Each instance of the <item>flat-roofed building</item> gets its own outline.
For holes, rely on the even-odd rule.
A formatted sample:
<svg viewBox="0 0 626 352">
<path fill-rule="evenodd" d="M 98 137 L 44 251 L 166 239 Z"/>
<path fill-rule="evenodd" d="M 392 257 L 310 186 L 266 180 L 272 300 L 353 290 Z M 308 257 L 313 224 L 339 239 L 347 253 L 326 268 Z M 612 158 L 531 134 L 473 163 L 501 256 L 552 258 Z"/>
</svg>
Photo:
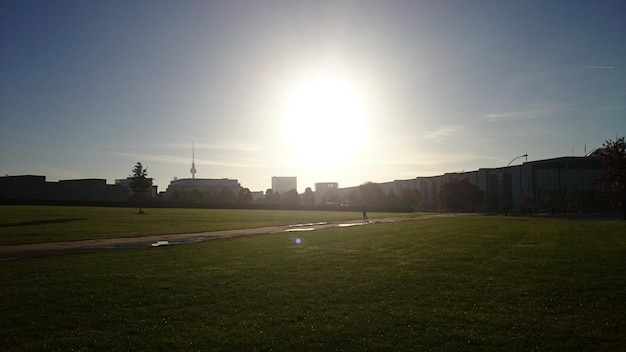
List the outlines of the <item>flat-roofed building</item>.
<svg viewBox="0 0 626 352">
<path fill-rule="evenodd" d="M 57 182 L 52 182 L 46 181 L 46 176 L 26 175 L 8 176 L 0 177 L 0 200 L 27 201 L 126 201 L 130 193 L 128 186 L 110 185 L 106 183 L 106 179 L 85 179 L 61 180 Z M 156 191 L 156 186 L 153 187 L 154 191 Z"/>
<path fill-rule="evenodd" d="M 297 177 L 283 177 L 275 176 L 271 178 L 272 190 L 273 192 L 283 194 L 293 189 L 297 190 Z"/>
<path fill-rule="evenodd" d="M 170 198 L 174 197 L 176 193 L 181 194 L 187 193 L 196 190 L 202 193 L 220 192 L 223 188 L 230 189 L 236 196 L 242 188 L 237 179 L 230 179 L 226 178 L 220 179 L 212 179 L 194 178 L 192 179 L 186 178 L 184 179 L 176 179 L 171 182 L 165 193 L 165 198 Z"/>
<path fill-rule="evenodd" d="M 319 183 L 315 183 L 315 194 L 316 204 L 321 205 L 335 205 L 340 203 L 340 199 L 338 189 L 338 182 L 321 182 Z"/>
</svg>

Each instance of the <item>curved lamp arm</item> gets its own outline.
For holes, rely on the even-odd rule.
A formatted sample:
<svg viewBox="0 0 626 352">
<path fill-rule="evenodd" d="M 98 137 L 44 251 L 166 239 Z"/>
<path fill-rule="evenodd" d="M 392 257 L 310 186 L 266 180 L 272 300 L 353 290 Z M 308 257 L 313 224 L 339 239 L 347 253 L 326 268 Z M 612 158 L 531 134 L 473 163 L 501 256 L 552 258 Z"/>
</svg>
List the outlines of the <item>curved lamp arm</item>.
<svg viewBox="0 0 626 352">
<path fill-rule="evenodd" d="M 520 158 L 525 157 L 527 162 L 527 158 L 528 154 L 524 154 L 524 155 L 519 156 L 513 159 L 508 163 L 507 167 L 509 167 L 513 161 L 514 161 Z"/>
</svg>

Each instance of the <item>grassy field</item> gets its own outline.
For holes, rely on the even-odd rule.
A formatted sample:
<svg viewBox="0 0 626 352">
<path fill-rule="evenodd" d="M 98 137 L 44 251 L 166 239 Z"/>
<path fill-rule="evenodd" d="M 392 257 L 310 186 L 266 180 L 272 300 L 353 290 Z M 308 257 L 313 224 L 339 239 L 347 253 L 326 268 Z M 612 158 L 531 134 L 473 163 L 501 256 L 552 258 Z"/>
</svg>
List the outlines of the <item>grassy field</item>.
<svg viewBox="0 0 626 352">
<path fill-rule="evenodd" d="M 80 350 L 213 351 L 490 351 L 625 351 L 626 347 L 626 226 L 625 222 L 572 221 L 516 217 L 474 216 L 445 219 L 434 219 L 235 238 L 157 248 L 116 250 L 0 262 L 0 342 L 4 351 Z"/>
<path fill-rule="evenodd" d="M 203 209 L 144 209 L 147 214 L 137 214 L 138 209 L 134 208 L 63 207 L 47 206 L 0 206 L 0 245 L 33 243 L 119 237 L 127 237 L 211 231 L 329 221 L 360 219 L 362 213 L 352 212 L 314 211 L 243 210 Z M 369 218 L 407 216 L 416 214 L 372 213 Z"/>
</svg>

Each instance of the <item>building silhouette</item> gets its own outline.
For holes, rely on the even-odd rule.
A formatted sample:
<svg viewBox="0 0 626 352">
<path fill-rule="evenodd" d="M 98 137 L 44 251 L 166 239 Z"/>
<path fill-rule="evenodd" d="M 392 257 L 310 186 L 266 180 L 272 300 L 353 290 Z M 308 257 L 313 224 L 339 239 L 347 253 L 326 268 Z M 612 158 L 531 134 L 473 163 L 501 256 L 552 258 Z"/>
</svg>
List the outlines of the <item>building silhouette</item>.
<svg viewBox="0 0 626 352">
<path fill-rule="evenodd" d="M 475 210 L 496 212 L 559 211 L 586 211 L 607 210 L 606 200 L 607 192 L 595 180 L 604 172 L 603 159 L 600 153 L 592 153 L 588 156 L 580 157 L 564 157 L 528 162 L 515 166 L 496 168 L 484 168 L 474 171 L 446 173 L 441 175 L 402 180 L 397 180 L 378 184 L 386 194 L 392 193 L 399 194 L 405 189 L 417 190 L 422 195 L 422 205 L 420 210 L 431 211 L 445 210 L 440 201 L 439 192 L 442 185 L 464 179 L 484 192 L 485 200 Z M 338 189 L 340 199 L 346 199 L 351 191 L 358 190 L 358 186 Z"/>
<path fill-rule="evenodd" d="M 46 181 L 46 176 L 25 175 L 20 176 L 8 176 L 0 177 L 0 200 L 23 201 L 83 201 L 87 202 L 98 201 L 110 201 L 115 202 L 126 201 L 130 195 L 130 189 L 128 185 L 113 185 L 107 184 L 105 179 L 89 179 L 63 180 L 56 182 L 52 182 Z M 156 192 L 156 186 L 153 186 L 153 192 Z"/>
<path fill-rule="evenodd" d="M 446 210 L 440 200 L 441 185 L 464 179 L 484 193 L 484 201 L 476 206 L 476 211 L 503 212 L 595 211 L 608 209 L 606 199 L 609 194 L 596 180 L 604 171 L 602 152 L 595 152 L 583 157 L 564 157 L 528 162 L 509 167 L 483 168 L 474 171 L 445 173 L 441 175 L 377 183 L 384 193 L 399 195 L 405 190 L 417 190 L 421 196 L 420 210 L 431 211 Z M 0 201 L 4 203 L 24 203 L 40 201 L 65 202 L 126 202 L 130 195 L 129 179 L 118 179 L 114 185 L 107 184 L 105 179 L 83 179 L 48 182 L 44 175 L 0 176 Z M 172 180 L 160 201 L 184 200 L 199 193 L 201 201 L 208 202 L 238 195 L 242 188 L 237 179 L 200 179 L 192 171 L 192 178 Z M 322 206 L 348 204 L 356 207 L 361 204 L 349 204 L 350 195 L 359 192 L 359 186 L 340 188 L 337 182 L 315 182 L 315 205 Z M 297 187 L 297 177 L 272 177 L 272 190 L 283 193 Z M 157 186 L 152 186 L 152 196 L 156 196 Z M 262 197 L 262 192 L 257 192 L 256 198 Z"/>
<path fill-rule="evenodd" d="M 341 195 L 339 190 L 339 186 L 337 182 L 322 182 L 318 183 L 315 183 L 315 197 L 316 205 L 339 205 L 341 201 Z"/>
<path fill-rule="evenodd" d="M 176 179 L 171 182 L 165 192 L 165 199 L 176 199 L 187 194 L 194 192 L 198 192 L 204 194 L 212 194 L 222 192 L 223 189 L 229 189 L 236 196 L 242 188 L 238 181 L 239 180 L 226 178 L 220 179 L 192 178 L 191 179 L 187 178 L 185 179 Z"/>
<path fill-rule="evenodd" d="M 271 179 L 271 188 L 274 193 L 279 193 L 283 194 L 293 189 L 297 190 L 297 177 L 285 177 L 273 176 Z"/>
</svg>

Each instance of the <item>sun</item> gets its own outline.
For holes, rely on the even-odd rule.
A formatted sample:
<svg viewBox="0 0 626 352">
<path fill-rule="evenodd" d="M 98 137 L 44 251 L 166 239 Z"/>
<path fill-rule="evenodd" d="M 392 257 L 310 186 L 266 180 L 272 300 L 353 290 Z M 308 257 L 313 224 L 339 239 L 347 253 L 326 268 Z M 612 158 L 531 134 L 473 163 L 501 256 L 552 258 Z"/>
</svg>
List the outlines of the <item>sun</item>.
<svg viewBox="0 0 626 352">
<path fill-rule="evenodd" d="M 355 162 L 366 139 L 367 111 L 367 104 L 360 86 L 356 81 L 336 72 L 320 71 L 303 76 L 292 85 L 285 95 L 282 124 L 292 157 L 296 159 L 299 164 L 314 167 L 324 167 L 347 166 Z"/>
</svg>

